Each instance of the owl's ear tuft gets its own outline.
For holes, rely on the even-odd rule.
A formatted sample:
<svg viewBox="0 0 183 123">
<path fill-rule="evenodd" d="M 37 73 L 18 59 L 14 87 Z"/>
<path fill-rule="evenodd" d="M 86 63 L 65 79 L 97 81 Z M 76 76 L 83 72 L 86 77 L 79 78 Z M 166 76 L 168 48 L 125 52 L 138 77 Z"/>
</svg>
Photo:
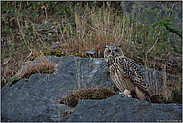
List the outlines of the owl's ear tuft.
<svg viewBox="0 0 183 123">
<path fill-rule="evenodd" d="M 105 46 L 104 46 L 104 48 L 109 48 Z"/>
<path fill-rule="evenodd" d="M 123 45 L 120 45 L 116 47 L 121 47 Z"/>
</svg>

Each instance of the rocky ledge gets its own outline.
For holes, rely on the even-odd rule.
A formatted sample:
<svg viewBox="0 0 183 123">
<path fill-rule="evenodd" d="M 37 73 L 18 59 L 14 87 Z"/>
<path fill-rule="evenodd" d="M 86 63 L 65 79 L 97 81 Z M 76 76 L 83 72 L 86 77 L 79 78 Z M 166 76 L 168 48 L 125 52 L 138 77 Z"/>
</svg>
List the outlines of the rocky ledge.
<svg viewBox="0 0 183 123">
<path fill-rule="evenodd" d="M 89 59 L 71 56 L 61 57 L 48 56 L 46 57 L 41 57 L 30 63 L 37 63 L 41 61 L 41 58 L 49 59 L 50 62 L 55 63 L 57 67 L 55 72 L 51 74 L 33 74 L 28 78 L 24 78 L 20 80 L 11 86 L 9 86 L 11 82 L 1 89 L 1 121 L 15 121 L 35 121 L 33 122 L 40 121 L 44 122 L 57 121 L 101 121 L 182 121 L 182 105 L 173 103 L 169 104 L 155 104 L 133 98 L 123 97 L 122 95 L 118 95 L 112 96 L 107 99 L 99 100 L 86 100 L 84 99 L 80 101 L 76 108 L 69 108 L 63 104 L 59 104 L 55 101 L 62 97 L 67 95 L 71 91 L 76 91 L 80 89 L 89 88 L 94 88 L 103 87 L 112 88 L 112 82 L 109 75 L 107 73 L 107 66 L 103 58 Z M 165 73 L 143 66 L 138 66 L 142 72 L 146 82 L 151 89 L 158 90 L 155 88 L 161 89 L 163 84 L 163 76 L 166 75 L 166 78 L 172 81 L 177 79 L 177 77 L 169 74 Z M 22 71 L 28 64 L 22 67 Z"/>
<path fill-rule="evenodd" d="M 109 97 L 111 98 L 100 100 L 81 100 L 80 102 L 70 117 L 67 121 L 68 122 L 119 122 L 167 122 L 165 121 L 174 122 L 181 122 L 182 120 L 182 105 L 178 104 L 158 104 L 148 103 L 147 101 L 135 99 L 136 98 L 131 98 L 121 95 L 117 95 L 113 96 Z"/>
</svg>

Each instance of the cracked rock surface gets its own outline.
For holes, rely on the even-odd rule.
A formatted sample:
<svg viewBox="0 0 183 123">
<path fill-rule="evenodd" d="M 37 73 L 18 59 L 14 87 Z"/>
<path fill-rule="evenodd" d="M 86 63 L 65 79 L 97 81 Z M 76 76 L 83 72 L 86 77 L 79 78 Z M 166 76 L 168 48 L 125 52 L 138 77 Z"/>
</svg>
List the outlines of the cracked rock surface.
<svg viewBox="0 0 183 123">
<path fill-rule="evenodd" d="M 65 96 L 71 90 L 77 91 L 78 89 L 91 88 L 97 88 L 101 86 L 105 86 L 112 89 L 112 82 L 109 75 L 105 74 L 108 69 L 104 59 L 103 58 L 89 59 L 71 56 L 60 57 L 50 56 L 43 57 L 49 59 L 52 63 L 56 63 L 57 67 L 55 72 L 51 74 L 34 74 L 27 78 L 20 79 L 15 85 L 9 86 L 12 82 L 8 82 L 6 86 L 1 89 L 1 121 L 9 121 L 13 122 L 18 121 L 36 121 L 46 122 L 53 121 L 91 121 L 128 121 L 131 119 L 134 121 L 138 121 L 142 120 L 147 121 L 152 121 L 156 120 L 176 118 L 181 120 L 182 113 L 181 112 L 181 105 L 167 104 L 162 104 L 155 108 L 156 104 L 151 104 L 145 101 L 140 100 L 136 99 L 118 96 L 113 96 L 107 99 L 101 100 L 86 100 L 80 101 L 79 105 L 75 109 L 67 107 L 63 104 L 59 104 L 55 101 Z M 158 81 L 159 88 L 161 88 L 163 81 L 162 77 L 163 73 L 150 68 L 147 68 L 143 66 L 139 66 L 144 76 L 146 83 L 151 82 L 155 82 L 154 78 L 156 77 L 156 81 Z M 68 111 L 74 112 L 70 115 L 63 116 L 63 114 Z M 166 76 L 175 79 L 178 77 L 168 74 Z M 41 58 L 39 58 L 31 63 L 40 62 Z M 142 115 L 144 119 L 138 117 Z M 164 110 L 160 110 L 162 105 L 163 109 Z M 154 113 L 155 117 L 153 117 L 152 112 Z M 22 70 L 26 67 L 22 66 Z M 168 115 L 171 111 L 172 115 Z M 146 118 L 150 116 L 150 119 Z"/>
</svg>

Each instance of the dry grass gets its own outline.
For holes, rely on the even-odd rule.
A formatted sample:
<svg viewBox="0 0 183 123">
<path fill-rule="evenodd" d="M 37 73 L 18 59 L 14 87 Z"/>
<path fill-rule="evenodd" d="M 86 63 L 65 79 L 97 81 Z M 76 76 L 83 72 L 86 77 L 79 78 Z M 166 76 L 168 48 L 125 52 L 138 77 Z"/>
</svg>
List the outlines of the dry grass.
<svg viewBox="0 0 183 123">
<path fill-rule="evenodd" d="M 52 62 L 43 58 L 41 58 L 41 62 L 37 63 L 31 63 L 27 65 L 22 69 L 21 70 L 19 76 L 19 78 L 29 78 L 32 74 L 37 73 L 49 73 L 49 74 L 55 71 L 55 68 L 56 64 L 50 63 Z"/>
<path fill-rule="evenodd" d="M 84 55 L 86 52 L 93 48 L 97 49 L 97 52 L 98 56 L 96 57 L 103 57 L 103 50 L 104 50 L 103 46 L 110 45 L 117 45 L 122 43 L 122 39 L 124 39 L 124 37 L 122 34 L 121 30 L 123 30 L 122 25 L 124 23 L 117 22 L 113 22 L 114 18 L 115 15 L 112 14 L 112 10 L 98 9 L 96 12 L 95 8 L 91 9 L 88 8 L 90 7 L 86 7 L 85 15 L 82 16 L 77 14 L 77 10 L 74 15 L 75 19 L 75 29 L 73 30 L 71 26 L 65 29 L 63 33 L 65 33 L 65 35 L 64 34 L 60 35 L 64 37 L 61 38 L 68 37 L 68 41 L 67 38 L 64 42 L 65 46 L 64 47 L 71 55 L 78 54 Z M 71 35 L 70 33 L 66 33 L 64 32 L 71 32 Z M 74 35 L 72 35 L 73 32 Z"/>
<path fill-rule="evenodd" d="M 25 65 L 20 71 L 18 75 L 19 76 L 15 76 L 10 79 L 11 82 L 10 85 L 11 86 L 15 84 L 16 84 L 17 81 L 23 78 L 28 78 L 33 74 L 38 73 L 42 73 L 42 74 L 46 73 L 50 74 L 54 72 L 56 68 L 55 66 L 57 65 L 52 63 L 47 59 L 41 58 L 41 61 L 37 63 L 34 63 L 30 62 Z"/>
<path fill-rule="evenodd" d="M 159 82 L 155 81 L 155 83 L 148 82 L 149 84 L 151 98 L 153 103 L 182 103 L 182 78 L 178 77 L 179 78 L 169 77 L 168 79 L 167 75 L 166 70 L 166 65 L 164 65 L 162 80 L 163 78 L 163 84 L 160 90 L 158 83 L 160 84 Z M 153 77 L 152 79 L 154 79 Z"/>
</svg>

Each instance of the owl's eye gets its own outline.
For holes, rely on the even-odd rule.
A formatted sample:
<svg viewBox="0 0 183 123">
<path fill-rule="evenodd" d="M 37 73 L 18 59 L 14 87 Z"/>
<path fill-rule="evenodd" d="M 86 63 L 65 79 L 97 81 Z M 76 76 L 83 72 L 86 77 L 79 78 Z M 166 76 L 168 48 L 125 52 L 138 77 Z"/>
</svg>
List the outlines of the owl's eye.
<svg viewBox="0 0 183 123">
<path fill-rule="evenodd" d="M 111 50 L 108 50 L 108 53 L 111 53 Z"/>
<path fill-rule="evenodd" d="M 115 48 L 115 52 L 118 52 L 117 48 L 116 50 Z"/>
</svg>

